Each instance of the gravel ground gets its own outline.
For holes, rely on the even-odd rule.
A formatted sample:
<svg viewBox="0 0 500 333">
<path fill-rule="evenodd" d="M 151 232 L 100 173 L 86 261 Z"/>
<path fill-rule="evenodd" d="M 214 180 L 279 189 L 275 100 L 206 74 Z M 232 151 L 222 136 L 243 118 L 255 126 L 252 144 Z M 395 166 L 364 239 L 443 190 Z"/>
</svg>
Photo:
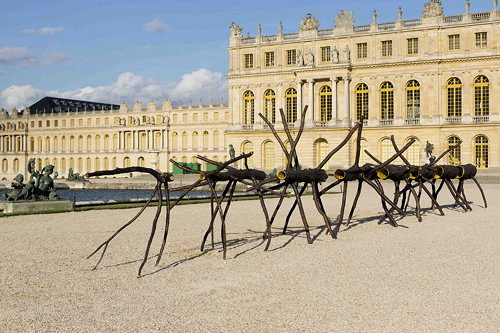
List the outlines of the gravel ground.
<svg viewBox="0 0 500 333">
<path fill-rule="evenodd" d="M 227 261 L 221 258 L 218 224 L 216 231 L 216 248 L 203 254 L 199 253 L 199 246 L 210 216 L 209 204 L 179 206 L 174 209 L 167 248 L 160 265 L 155 267 L 153 257 L 147 264 L 142 278 L 136 277 L 156 208 L 147 209 L 143 216 L 112 242 L 98 270 L 91 271 L 98 258 L 85 259 L 99 244 L 136 213 L 138 209 L 106 210 L 46 215 L 0 218 L 0 332 L 144 332 L 148 331 L 179 332 L 393 332 L 400 331 L 498 332 L 500 325 L 500 226 L 499 185 L 484 185 L 491 207 L 484 210 L 476 187 L 465 187 L 474 209 L 467 214 L 446 205 L 444 218 L 428 210 L 421 224 L 411 215 L 401 219 L 399 229 L 376 222 L 381 210 L 379 201 L 368 187 L 362 195 L 354 223 L 348 228 L 343 227 L 337 241 L 325 234 L 311 198 L 305 197 L 305 205 L 314 238 L 314 244 L 307 244 L 298 214 L 294 215 L 287 235 L 279 233 L 287 211 L 283 209 L 278 216 L 270 250 L 264 253 L 261 235 L 265 226 L 258 201 L 235 202 L 231 207 L 227 222 L 229 248 Z M 332 194 L 324 198 L 330 215 L 338 214 L 340 195 Z M 442 196 L 441 204 L 451 203 L 450 197 Z M 269 198 L 267 205 L 273 207 L 278 200 Z M 284 208 L 291 207 L 292 199 L 286 199 Z M 160 241 L 158 237 L 153 248 L 158 251 Z"/>
</svg>

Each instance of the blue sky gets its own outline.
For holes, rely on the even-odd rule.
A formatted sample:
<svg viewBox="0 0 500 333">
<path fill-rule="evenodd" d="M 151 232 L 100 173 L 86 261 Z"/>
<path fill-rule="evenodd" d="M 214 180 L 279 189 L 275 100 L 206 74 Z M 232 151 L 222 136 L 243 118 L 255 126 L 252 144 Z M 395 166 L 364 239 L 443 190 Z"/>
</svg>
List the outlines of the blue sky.
<svg viewBox="0 0 500 333">
<path fill-rule="evenodd" d="M 284 32 L 297 32 L 300 18 L 310 11 L 319 20 L 321 29 L 332 28 L 335 15 L 342 9 L 353 11 L 358 25 L 371 23 L 372 9 L 378 9 L 378 22 L 387 22 L 396 20 L 398 5 L 403 7 L 403 19 L 418 18 L 427 0 L 363 0 L 347 2 L 328 0 L 305 1 L 281 0 L 270 1 L 210 0 L 145 0 L 141 1 L 111 0 L 96 1 L 40 0 L 6 1 L 2 3 L 2 22 L 0 26 L 0 107 L 28 106 L 42 95 L 51 94 L 119 103 L 122 99 L 127 101 L 170 98 L 176 102 L 182 98 L 185 102 L 191 97 L 196 104 L 201 96 L 207 101 L 211 95 L 219 100 L 225 93 L 224 76 L 227 72 L 227 51 L 229 24 L 234 21 L 252 34 L 256 34 L 257 24 L 261 22 L 264 35 L 277 33 L 279 21 L 283 20 Z M 464 13 L 465 0 L 442 0 L 446 16 Z M 471 0 L 471 12 L 491 11 L 493 0 Z"/>
</svg>

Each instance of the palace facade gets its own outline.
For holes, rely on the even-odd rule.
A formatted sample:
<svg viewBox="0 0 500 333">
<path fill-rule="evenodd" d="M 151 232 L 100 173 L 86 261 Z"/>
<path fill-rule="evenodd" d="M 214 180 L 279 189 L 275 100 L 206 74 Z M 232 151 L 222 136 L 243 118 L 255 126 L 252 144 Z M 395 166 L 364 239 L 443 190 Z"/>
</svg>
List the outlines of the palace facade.
<svg viewBox="0 0 500 333">
<path fill-rule="evenodd" d="M 298 128 L 302 107 L 308 106 L 305 122 L 305 130 L 298 148 L 303 167 L 313 167 L 344 138 L 350 127 L 363 116 L 365 120 L 361 146 L 384 160 L 394 152 L 389 138 L 392 133 L 401 146 L 411 139 L 417 139 L 406 154 L 411 163 L 420 164 L 426 159 L 424 148 L 427 141 L 433 144 L 437 154 L 462 139 L 462 146 L 446 158 L 445 163 L 473 163 L 480 169 L 500 169 L 500 121 L 499 108 L 494 96 L 499 92 L 500 43 L 499 34 L 500 13 L 494 0 L 492 12 L 472 13 L 467 0 L 464 14 L 445 17 L 440 0 L 433 0 L 426 4 L 420 18 L 404 21 L 401 8 L 394 22 L 378 23 L 375 11 L 370 25 L 355 26 L 353 13 L 342 11 L 338 14 L 331 29 L 319 29 L 319 21 L 309 14 L 301 20 L 298 32 L 284 33 L 281 23 L 275 35 L 263 35 L 259 25 L 257 36 L 244 36 L 242 28 L 233 22 L 230 29 L 228 83 L 229 105 L 173 106 L 166 100 L 161 107 L 151 102 L 144 108 L 139 102 L 129 109 L 125 104 L 99 109 L 78 108 L 74 111 L 31 110 L 0 114 L 0 145 L 3 178 L 10 178 L 23 170 L 28 158 L 36 158 L 40 165 L 52 163 L 62 175 L 71 167 L 79 173 L 132 165 L 143 165 L 171 171 L 168 158 L 191 163 L 198 154 L 222 161 L 227 157 L 227 145 L 232 143 L 238 152 L 254 152 L 251 163 L 254 168 L 270 170 L 284 166 L 284 155 L 269 129 L 257 114 L 265 114 L 285 138 L 279 108 L 284 110 L 288 127 Z M 326 167 L 330 169 L 352 165 L 354 157 L 354 140 L 336 155 Z M 370 162 L 364 153 L 360 162 Z"/>
</svg>

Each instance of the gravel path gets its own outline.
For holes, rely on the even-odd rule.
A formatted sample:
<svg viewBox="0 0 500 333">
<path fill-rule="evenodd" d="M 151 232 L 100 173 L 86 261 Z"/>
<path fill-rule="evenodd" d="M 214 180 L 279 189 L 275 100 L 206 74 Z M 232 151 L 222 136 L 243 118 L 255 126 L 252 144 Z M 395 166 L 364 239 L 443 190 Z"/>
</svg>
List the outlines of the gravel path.
<svg viewBox="0 0 500 333">
<path fill-rule="evenodd" d="M 0 218 L 0 332 L 147 332 L 151 331 L 174 332 L 399 332 L 403 331 L 498 332 L 500 325 L 500 213 L 498 185 L 484 185 L 491 207 L 484 210 L 476 187 L 467 186 L 468 196 L 474 203 L 472 212 L 464 213 L 447 205 L 444 218 L 427 211 L 421 224 L 412 215 L 401 219 L 399 228 L 376 224 L 381 205 L 368 187 L 360 199 L 362 204 L 350 229 L 343 228 L 336 241 L 323 232 L 322 219 L 316 212 L 311 197 L 304 199 L 315 242 L 307 245 L 298 214 L 294 215 L 289 233 L 283 236 L 278 229 L 283 223 L 286 211 L 282 210 L 278 217 L 270 250 L 264 253 L 261 240 L 264 224 L 258 201 L 235 202 L 228 217 L 228 260 L 223 261 L 219 242 L 215 250 L 200 254 L 199 246 L 210 216 L 209 204 L 188 205 L 175 208 L 166 252 L 159 266 L 155 268 L 153 258 L 145 267 L 146 276 L 138 279 L 136 275 L 145 247 L 155 209 L 147 209 L 143 216 L 112 242 L 99 270 L 90 270 L 98 258 L 85 259 L 99 244 L 136 213 L 139 209 L 107 210 L 34 216 Z M 325 199 L 332 215 L 338 211 L 340 195 L 334 194 Z M 278 200 L 270 199 L 266 202 L 272 207 Z M 160 241 L 158 237 L 153 248 L 158 251 Z M 449 197 L 442 197 L 441 203 L 451 202 Z M 215 240 L 219 241 L 219 224 Z M 285 208 L 293 203 L 288 198 Z"/>
</svg>

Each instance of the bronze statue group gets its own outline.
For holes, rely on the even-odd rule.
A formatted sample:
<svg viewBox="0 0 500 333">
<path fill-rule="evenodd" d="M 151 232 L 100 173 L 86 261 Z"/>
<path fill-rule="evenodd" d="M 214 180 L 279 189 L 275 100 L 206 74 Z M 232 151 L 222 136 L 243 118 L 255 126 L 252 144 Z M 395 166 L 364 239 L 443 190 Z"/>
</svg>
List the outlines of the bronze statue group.
<svg viewBox="0 0 500 333">
<path fill-rule="evenodd" d="M 285 168 L 274 175 L 267 175 L 264 171 L 248 168 L 248 160 L 253 153 L 242 154 L 235 157 L 232 149 L 229 160 L 225 162 L 214 161 L 202 156 L 196 156 L 199 160 L 215 165 L 215 170 L 207 171 L 194 170 L 171 160 L 169 161 L 179 168 L 200 176 L 192 185 L 170 188 L 168 183 L 173 181 L 173 175 L 142 167 L 132 167 L 93 172 L 85 176 L 90 177 L 138 172 L 147 173 L 156 178 L 157 182 L 155 187 L 146 203 L 135 216 L 98 247 L 88 258 L 102 250 L 100 257 L 94 269 L 98 267 L 111 241 L 122 231 L 139 218 L 142 213 L 156 198 L 157 206 L 145 252 L 138 271 L 138 276 L 142 276 L 142 271 L 150 255 L 151 247 L 157 231 L 159 218 L 164 206 L 166 210 L 160 248 L 156 258 L 156 265 L 159 264 L 166 245 L 171 217 L 170 211 L 190 192 L 201 187 L 208 187 L 211 194 L 210 199 L 211 218 L 201 243 L 201 251 L 205 250 L 206 241 L 211 235 L 211 244 L 214 249 L 214 223 L 219 219 L 223 258 L 227 256 L 226 218 L 233 199 L 237 182 L 245 185 L 248 192 L 255 193 L 261 207 L 263 216 L 263 231 L 262 238 L 265 243 L 264 251 L 269 248 L 272 236 L 272 227 L 285 198 L 293 197 L 293 203 L 287 214 L 282 232 L 285 235 L 292 214 L 298 208 L 308 243 L 313 243 L 302 199 L 309 187 L 316 208 L 322 217 L 325 226 L 324 230 L 333 238 L 337 238 L 341 225 L 350 223 L 355 211 L 363 186 L 368 186 L 380 199 L 380 203 L 384 212 L 379 220 L 379 224 L 387 220 L 394 226 L 398 226 L 397 220 L 410 213 L 408 207 L 412 197 L 415 207 L 414 213 L 418 221 L 422 221 L 423 208 L 421 199 L 425 195 L 430 199 L 431 205 L 430 209 L 437 209 L 440 215 L 445 215 L 438 198 L 445 185 L 453 199 L 453 206 L 468 211 L 472 210 L 464 189 L 464 181 L 471 180 L 479 187 L 486 209 L 487 203 L 483 190 L 475 177 L 478 170 L 472 164 L 460 165 L 439 165 L 439 161 L 459 146 L 461 142 L 450 148 L 437 157 L 432 156 L 432 146 L 427 145 L 425 150 L 431 161 L 424 165 L 411 165 L 403 154 L 415 141 L 411 140 L 400 149 L 392 135 L 391 140 L 396 154 L 385 161 L 381 161 L 365 150 L 374 162 L 360 165 L 362 128 L 363 118 L 355 124 L 341 143 L 327 154 L 325 158 L 314 168 L 302 169 L 299 161 L 298 144 L 304 129 L 304 123 L 307 107 L 302 110 L 300 127 L 294 134 L 287 124 L 284 112 L 280 109 L 283 126 L 284 138 L 279 135 L 274 126 L 265 116 L 259 114 L 269 128 L 285 154 L 287 162 Z M 346 169 L 337 169 L 332 174 L 325 170 L 325 165 L 348 143 L 356 133 L 356 151 L 354 164 Z M 325 207 L 326 200 L 331 200 L 336 197 L 323 197 L 330 191 L 341 184 L 342 198 L 339 213 L 333 221 Z M 347 206 L 347 194 L 350 183 L 356 183 L 357 189 L 347 219 L 344 219 Z M 395 192 L 392 198 L 384 192 L 382 181 L 391 182 L 394 186 Z M 269 209 L 268 194 L 278 198 L 274 209 Z M 320 185 L 333 176 L 335 180 L 320 190 Z M 170 199 L 170 192 L 181 192 L 179 197 Z M 400 158 L 403 164 L 392 164 Z M 222 191 L 215 190 L 222 184 Z"/>
</svg>

